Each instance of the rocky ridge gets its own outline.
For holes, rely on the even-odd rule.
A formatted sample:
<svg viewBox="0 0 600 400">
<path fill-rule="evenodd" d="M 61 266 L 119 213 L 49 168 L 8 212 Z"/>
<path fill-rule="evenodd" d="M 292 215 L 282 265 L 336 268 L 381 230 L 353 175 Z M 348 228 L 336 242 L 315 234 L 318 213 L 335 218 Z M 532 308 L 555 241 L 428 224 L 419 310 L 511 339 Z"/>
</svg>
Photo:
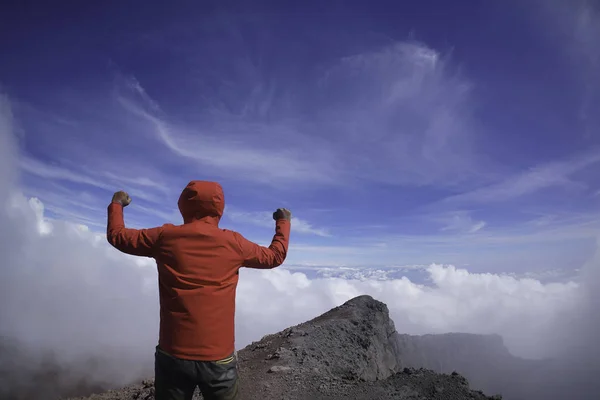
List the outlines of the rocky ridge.
<svg viewBox="0 0 600 400">
<path fill-rule="evenodd" d="M 465 378 L 455 372 L 442 374 L 426 369 L 405 367 L 402 361 L 401 340 L 389 315 L 387 306 L 369 296 L 358 296 L 314 319 L 263 338 L 238 352 L 241 398 L 245 400 L 283 399 L 290 400 L 346 399 L 377 400 L 395 399 L 400 400 L 418 400 L 501 399 L 500 396 L 489 397 L 478 391 L 471 390 Z M 147 380 L 140 384 L 88 397 L 84 400 L 154 400 L 153 380 Z M 202 399 L 197 392 L 193 399 Z"/>
</svg>

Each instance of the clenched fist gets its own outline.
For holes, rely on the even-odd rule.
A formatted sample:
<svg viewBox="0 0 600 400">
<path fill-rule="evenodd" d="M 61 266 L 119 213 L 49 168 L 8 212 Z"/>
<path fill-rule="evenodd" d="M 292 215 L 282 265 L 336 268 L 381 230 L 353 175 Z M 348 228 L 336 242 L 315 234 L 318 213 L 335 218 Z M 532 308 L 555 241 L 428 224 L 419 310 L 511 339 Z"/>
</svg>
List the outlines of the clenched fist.
<svg viewBox="0 0 600 400">
<path fill-rule="evenodd" d="M 130 197 L 126 192 L 122 191 L 118 191 L 113 195 L 112 202 L 120 204 L 124 207 L 128 206 L 131 202 L 132 201 Z"/>
<path fill-rule="evenodd" d="M 275 220 L 284 219 L 289 221 L 292 217 L 291 211 L 288 210 L 284 208 L 278 208 L 273 214 L 273 219 Z"/>
</svg>

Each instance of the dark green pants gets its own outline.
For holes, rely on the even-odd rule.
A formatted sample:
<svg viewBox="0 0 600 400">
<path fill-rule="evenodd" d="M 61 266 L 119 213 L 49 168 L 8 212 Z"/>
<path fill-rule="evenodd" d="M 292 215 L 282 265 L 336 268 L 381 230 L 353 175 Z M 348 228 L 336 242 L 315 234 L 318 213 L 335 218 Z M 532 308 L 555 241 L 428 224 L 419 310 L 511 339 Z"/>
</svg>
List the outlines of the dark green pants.
<svg viewBox="0 0 600 400">
<path fill-rule="evenodd" d="M 157 345 L 155 356 L 155 400 L 191 400 L 196 387 L 198 386 L 205 400 L 238 400 L 238 384 L 237 361 L 235 355 L 219 361 L 198 361 L 179 359 L 163 351 Z"/>
</svg>

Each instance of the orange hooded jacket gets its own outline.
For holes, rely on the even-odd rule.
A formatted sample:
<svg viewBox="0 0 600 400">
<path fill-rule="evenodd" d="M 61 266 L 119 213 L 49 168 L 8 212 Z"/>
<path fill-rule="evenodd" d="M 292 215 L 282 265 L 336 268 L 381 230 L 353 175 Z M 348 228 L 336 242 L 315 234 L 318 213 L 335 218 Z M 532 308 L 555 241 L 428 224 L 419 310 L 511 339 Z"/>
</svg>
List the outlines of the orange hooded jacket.
<svg viewBox="0 0 600 400">
<path fill-rule="evenodd" d="M 138 230 L 125 227 L 122 206 L 114 202 L 108 206 L 107 241 L 117 249 L 128 254 L 153 258 L 157 261 L 160 304 L 160 321 L 159 348 L 181 359 L 214 361 L 226 358 L 234 352 L 235 333 L 234 329 L 235 299 L 239 268 L 243 266 L 264 269 L 277 267 L 283 263 L 287 253 L 290 231 L 290 221 L 282 219 L 276 221 L 275 234 L 269 248 L 260 246 L 244 238 L 241 234 L 217 227 L 224 210 L 224 195 L 221 185 L 215 182 L 191 181 L 182 192 L 178 202 L 179 209 L 184 220 L 184 225 L 166 224 L 160 227 Z"/>
</svg>

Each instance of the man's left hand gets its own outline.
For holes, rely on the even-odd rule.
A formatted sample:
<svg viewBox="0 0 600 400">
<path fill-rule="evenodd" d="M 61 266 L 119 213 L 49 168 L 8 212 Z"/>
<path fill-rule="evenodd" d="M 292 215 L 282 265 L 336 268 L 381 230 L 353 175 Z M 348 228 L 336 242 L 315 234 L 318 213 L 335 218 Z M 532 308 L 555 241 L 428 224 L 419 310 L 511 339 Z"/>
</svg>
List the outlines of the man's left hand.
<svg viewBox="0 0 600 400">
<path fill-rule="evenodd" d="M 112 202 L 120 204 L 124 207 L 128 206 L 131 202 L 132 201 L 130 197 L 127 192 L 122 191 L 118 191 L 113 195 Z"/>
</svg>

